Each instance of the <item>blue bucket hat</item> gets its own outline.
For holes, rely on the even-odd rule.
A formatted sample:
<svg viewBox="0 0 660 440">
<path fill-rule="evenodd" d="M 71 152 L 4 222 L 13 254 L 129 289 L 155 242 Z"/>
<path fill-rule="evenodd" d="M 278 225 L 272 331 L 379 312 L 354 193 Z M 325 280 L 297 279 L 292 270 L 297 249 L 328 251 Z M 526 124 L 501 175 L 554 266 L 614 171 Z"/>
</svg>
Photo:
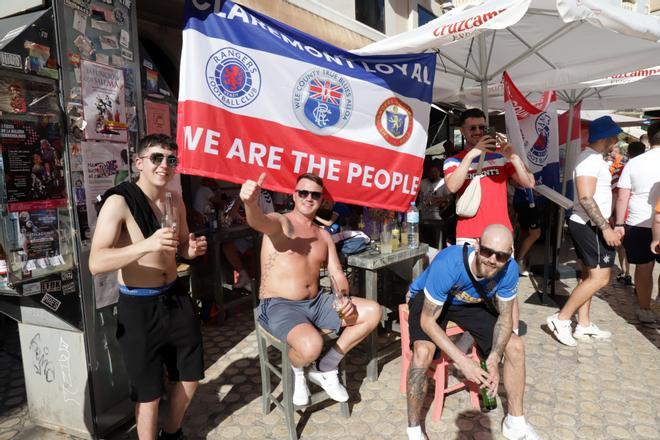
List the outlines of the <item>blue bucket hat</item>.
<svg viewBox="0 0 660 440">
<path fill-rule="evenodd" d="M 613 136 L 617 136 L 618 134 L 622 132 L 621 128 L 614 122 L 610 116 L 603 116 L 594 120 L 589 123 L 589 135 L 588 142 L 593 143 L 599 140 Z"/>
</svg>

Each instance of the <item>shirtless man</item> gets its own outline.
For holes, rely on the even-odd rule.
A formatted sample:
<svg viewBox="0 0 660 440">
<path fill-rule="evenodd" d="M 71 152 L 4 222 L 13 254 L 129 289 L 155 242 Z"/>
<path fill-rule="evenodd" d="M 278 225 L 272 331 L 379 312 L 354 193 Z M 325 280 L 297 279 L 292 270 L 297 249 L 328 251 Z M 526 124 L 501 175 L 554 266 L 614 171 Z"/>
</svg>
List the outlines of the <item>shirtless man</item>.
<svg viewBox="0 0 660 440">
<path fill-rule="evenodd" d="M 98 218 L 91 248 L 89 267 L 93 275 L 118 270 L 120 288 L 117 335 L 130 381 L 131 399 L 136 402 L 135 414 L 139 440 L 152 440 L 156 438 L 159 401 L 163 393 L 163 364 L 167 367 L 169 380 L 173 382 L 169 399 L 169 412 L 157 439 L 182 439 L 181 422 L 198 384 L 204 375 L 201 330 L 186 288 L 178 287 L 176 253 L 189 260 L 205 254 L 207 247 L 206 238 L 189 234 L 186 218 L 186 211 L 180 193 L 173 194 L 175 227 L 160 227 L 160 219 L 165 210 L 166 186 L 173 176 L 177 164 L 176 143 L 166 135 L 151 135 L 144 138 L 138 147 L 135 164 L 140 173 L 137 183 L 124 182 L 106 193 Z"/>
<path fill-rule="evenodd" d="M 344 402 L 348 400 L 348 393 L 338 378 L 338 365 L 345 354 L 372 332 L 381 320 L 381 308 L 377 303 L 366 299 L 347 297 L 348 283 L 338 259 L 335 246 L 329 233 L 314 223 L 315 215 L 322 203 L 323 181 L 317 175 L 308 173 L 298 177 L 293 197 L 294 210 L 286 214 L 272 213 L 265 215 L 258 206 L 258 199 L 266 174 L 262 173 L 257 182 L 248 179 L 242 186 L 240 196 L 245 205 L 247 220 L 251 227 L 264 234 L 261 251 L 260 322 L 271 334 L 290 344 L 289 356 L 295 374 L 293 403 L 300 406 L 309 404 L 309 393 L 303 368 L 318 359 L 322 349 L 322 339 L 318 329 L 344 330 L 334 346 L 316 363 L 309 368 L 308 376 L 311 381 L 319 385 L 336 401 Z M 327 262 L 327 271 L 338 291 L 344 294 L 339 313 L 333 309 L 333 294 L 319 289 L 319 275 L 321 266 Z"/>
</svg>

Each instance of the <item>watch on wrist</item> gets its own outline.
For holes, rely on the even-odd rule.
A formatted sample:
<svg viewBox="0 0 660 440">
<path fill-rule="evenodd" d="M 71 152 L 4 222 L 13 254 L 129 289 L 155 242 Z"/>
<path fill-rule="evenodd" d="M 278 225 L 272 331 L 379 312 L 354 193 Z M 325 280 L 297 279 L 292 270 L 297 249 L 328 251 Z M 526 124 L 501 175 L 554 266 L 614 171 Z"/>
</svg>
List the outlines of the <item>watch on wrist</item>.
<svg viewBox="0 0 660 440">
<path fill-rule="evenodd" d="M 625 224 L 616 224 L 613 226 L 618 227 L 625 227 Z"/>
</svg>

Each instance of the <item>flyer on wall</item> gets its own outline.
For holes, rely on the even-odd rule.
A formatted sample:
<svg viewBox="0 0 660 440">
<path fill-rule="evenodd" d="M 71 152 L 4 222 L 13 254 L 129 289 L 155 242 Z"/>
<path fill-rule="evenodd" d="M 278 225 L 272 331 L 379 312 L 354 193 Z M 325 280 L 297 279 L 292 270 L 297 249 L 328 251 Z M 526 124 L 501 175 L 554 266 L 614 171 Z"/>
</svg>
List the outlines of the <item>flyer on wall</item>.
<svg viewBox="0 0 660 440">
<path fill-rule="evenodd" d="M 169 105 L 166 103 L 161 103 L 149 100 L 145 100 L 145 112 L 147 135 L 152 134 L 159 134 L 161 133 L 170 136 L 172 135 L 170 125 L 170 114 Z"/>
<path fill-rule="evenodd" d="M 86 122 L 85 133 L 85 140 L 103 140 L 117 142 L 127 142 L 127 129 L 124 82 L 124 70 L 86 60 L 81 60 L 81 81 L 84 117 Z"/>
<path fill-rule="evenodd" d="M 49 114 L 56 115 L 59 111 L 57 101 L 57 94 L 55 90 L 54 83 L 48 82 L 36 81 L 29 78 L 15 78 L 7 76 L 0 78 L 0 111 L 4 113 L 29 114 Z"/>
<path fill-rule="evenodd" d="M 25 120 L 0 117 L 0 146 L 4 168 L 8 207 L 9 212 L 27 211 L 62 207 L 66 206 L 66 194 L 63 168 L 61 135 L 59 123 L 50 122 L 46 118 L 38 120 Z"/>
<path fill-rule="evenodd" d="M 128 178 L 128 152 L 126 144 L 119 144 L 107 142 L 82 142 L 81 145 L 83 166 L 84 186 L 85 191 L 84 195 L 87 208 L 87 220 L 90 230 L 90 235 L 93 231 L 97 217 L 95 207 L 95 203 L 97 196 L 114 186 L 124 181 Z"/>
<path fill-rule="evenodd" d="M 21 249 L 19 253 L 23 262 L 23 270 L 33 270 L 37 268 L 43 268 L 60 265 L 64 263 L 60 250 L 59 218 L 57 209 L 42 209 L 44 210 L 22 211 L 18 214 L 19 240 Z"/>
</svg>

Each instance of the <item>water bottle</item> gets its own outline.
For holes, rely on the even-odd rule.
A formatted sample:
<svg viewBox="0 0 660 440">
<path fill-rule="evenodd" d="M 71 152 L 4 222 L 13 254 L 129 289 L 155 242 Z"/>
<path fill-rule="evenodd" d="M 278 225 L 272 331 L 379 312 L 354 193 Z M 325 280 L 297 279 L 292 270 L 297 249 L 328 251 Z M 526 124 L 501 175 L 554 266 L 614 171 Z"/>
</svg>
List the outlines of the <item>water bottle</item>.
<svg viewBox="0 0 660 440">
<path fill-rule="evenodd" d="M 483 412 L 487 412 L 493 410 L 497 408 L 497 401 L 495 396 L 488 396 L 488 388 L 485 387 L 480 389 L 480 405 Z M 480 363 L 481 367 L 484 371 L 488 372 L 487 366 L 485 361 L 481 359 Z"/>
<path fill-rule="evenodd" d="M 408 241 L 408 248 L 419 248 L 419 211 L 416 207 L 414 201 L 410 203 L 410 207 L 406 214 L 407 229 Z"/>
</svg>

